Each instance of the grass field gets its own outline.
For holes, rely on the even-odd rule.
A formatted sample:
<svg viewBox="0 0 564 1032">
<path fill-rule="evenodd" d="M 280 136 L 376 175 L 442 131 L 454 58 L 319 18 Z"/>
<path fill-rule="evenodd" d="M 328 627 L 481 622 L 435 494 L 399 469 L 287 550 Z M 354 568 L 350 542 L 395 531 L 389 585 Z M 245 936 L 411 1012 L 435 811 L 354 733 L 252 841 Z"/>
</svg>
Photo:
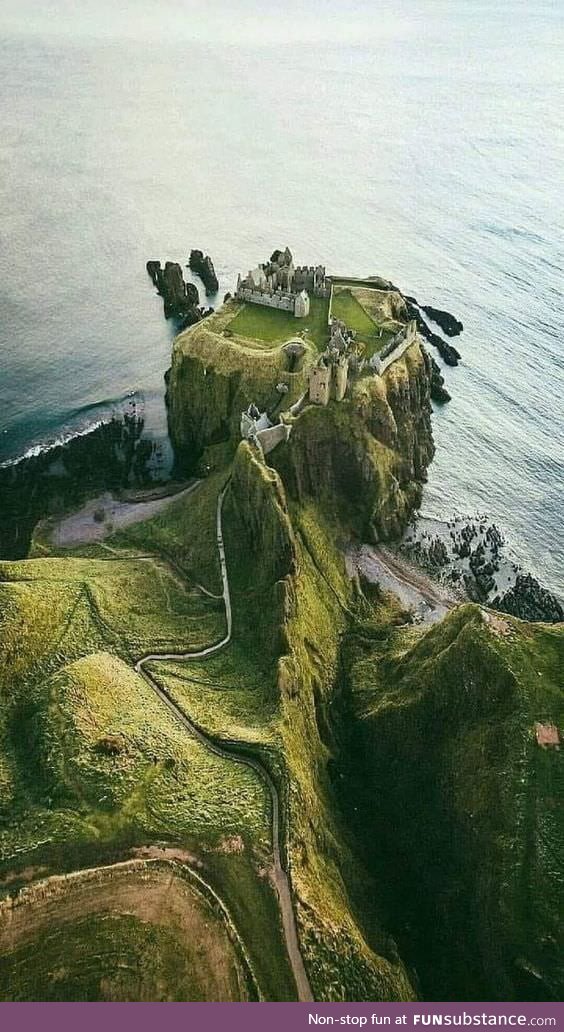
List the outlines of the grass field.
<svg viewBox="0 0 564 1032">
<path fill-rule="evenodd" d="M 152 670 L 165 684 L 172 697 L 193 716 L 197 723 L 215 736 L 247 741 L 268 742 L 274 739 L 273 723 L 279 716 L 274 670 L 270 675 L 249 661 L 249 652 L 244 650 L 235 642 L 225 651 L 209 658 L 205 663 L 160 664 Z"/>
<path fill-rule="evenodd" d="M 364 341 L 375 336 L 378 332 L 376 325 L 360 303 L 353 295 L 349 289 L 337 289 L 333 292 L 332 315 L 344 321 L 348 328 L 356 332 L 359 339 Z"/>
<path fill-rule="evenodd" d="M 369 357 L 378 352 L 386 345 L 392 334 L 387 330 L 378 326 L 368 313 L 364 307 L 349 288 L 335 288 L 332 304 L 332 315 L 344 321 L 348 327 L 356 332 L 358 341 L 365 345 L 364 354 Z"/>
<path fill-rule="evenodd" d="M 293 337 L 300 331 L 308 330 L 307 337 L 322 351 L 328 340 L 328 300 L 311 297 L 310 302 L 310 315 L 304 319 L 296 319 L 292 313 L 252 304 L 246 304 L 231 321 L 226 328 L 236 336 L 263 341 L 268 344 L 280 343 Z"/>
<path fill-rule="evenodd" d="M 79 872 L 66 879 L 48 879 L 23 892 L 9 908 L 9 921 L 7 904 L 0 904 L 0 999 L 7 1001 L 241 1001 L 256 998 L 242 951 L 231 934 L 223 914 L 176 866 L 161 864 L 143 864 L 138 861 L 100 870 Z"/>
</svg>

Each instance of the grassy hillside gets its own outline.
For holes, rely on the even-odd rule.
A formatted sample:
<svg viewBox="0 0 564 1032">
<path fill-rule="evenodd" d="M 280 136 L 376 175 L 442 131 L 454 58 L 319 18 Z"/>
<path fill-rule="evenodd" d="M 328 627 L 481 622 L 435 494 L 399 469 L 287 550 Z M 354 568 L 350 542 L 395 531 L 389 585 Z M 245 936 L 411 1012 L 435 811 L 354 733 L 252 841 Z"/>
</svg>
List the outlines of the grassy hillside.
<svg viewBox="0 0 564 1032">
<path fill-rule="evenodd" d="M 0 564 L 0 875 L 4 896 L 32 882 L 13 905 L 18 912 L 13 939 L 0 941 L 8 981 L 0 982 L 0 993 L 26 999 L 45 992 L 91 999 L 243 997 L 251 992 L 245 957 L 265 999 L 295 998 L 272 875 L 272 802 L 259 772 L 209 749 L 173 716 L 134 665 L 145 653 L 193 651 L 223 639 L 226 622 L 220 580 L 216 538 L 216 505 L 224 486 L 223 532 L 233 611 L 233 638 L 226 650 L 201 661 L 152 662 L 151 674 L 201 730 L 244 756 L 260 757 L 279 791 L 283 856 L 291 877 L 301 949 L 315 998 L 326 1001 L 431 998 L 557 998 L 563 987 L 558 953 L 563 834 L 554 803 L 562 787 L 561 752 L 537 743 L 539 726 L 551 741 L 561 716 L 562 629 L 527 625 L 465 605 L 425 635 L 376 592 L 371 603 L 345 573 L 342 545 L 351 534 L 385 539 L 400 531 L 418 500 L 432 452 L 428 360 L 415 346 L 380 379 L 359 380 L 344 403 L 305 409 L 295 421 L 290 442 L 275 449 L 268 465 L 257 445 L 238 443 L 237 424 L 245 399 L 261 401 L 279 371 L 280 351 L 243 347 L 225 335 L 224 313 L 176 340 L 170 385 L 173 419 L 181 419 L 185 443 L 216 455 L 219 468 L 196 489 L 150 519 L 85 549 L 55 555 L 43 538 L 28 561 Z M 178 915 L 154 908 L 147 922 L 141 904 L 105 884 L 79 919 L 75 899 L 90 899 L 85 867 L 171 854 L 183 877 L 196 871 L 222 899 L 226 913 L 204 931 L 199 888 L 177 911 L 192 916 L 203 971 L 180 943 Z M 37 879 L 72 871 L 81 877 L 48 883 L 61 919 L 50 927 Z M 127 976 L 112 973 L 111 950 L 126 964 Z M 176 869 L 164 896 L 181 897 Z M 297 372 L 290 388 L 297 395 L 304 375 Z"/>
<path fill-rule="evenodd" d="M 238 449 L 225 519 L 226 546 L 234 601 L 234 626 L 241 658 L 259 655 L 266 683 L 275 683 L 277 703 L 271 732 L 260 729 L 261 740 L 279 752 L 279 760 L 272 756 L 273 771 L 283 783 L 287 809 L 288 853 L 304 956 L 317 1000 L 411 998 L 412 989 L 391 940 L 382 931 L 367 901 L 367 872 L 356 865 L 335 802 L 330 772 L 339 748 L 332 730 L 332 713 L 337 701 L 339 672 L 339 640 L 351 615 L 352 595 L 336 545 L 338 527 L 324 520 L 313 506 L 288 505 L 283 483 L 245 443 Z M 256 718 L 247 710 L 245 740 L 257 740 Z"/>
<path fill-rule="evenodd" d="M 184 569 L 218 591 L 215 528 L 218 482 L 211 478 L 199 492 L 171 505 L 167 513 L 89 550 L 89 556 L 46 557 L 0 565 L 1 635 L 0 678 L 0 878 L 8 891 L 35 872 L 61 871 L 121 855 L 132 848 L 156 842 L 174 843 L 188 850 L 228 907 L 239 915 L 253 914 L 259 935 L 248 922 L 245 926 L 263 994 L 272 999 L 291 999 L 295 991 L 286 958 L 274 893 L 266 874 L 271 857 L 270 802 L 261 779 L 254 772 L 211 753 L 179 725 L 132 667 L 135 659 L 147 651 L 197 649 L 216 641 L 226 632 L 222 603 L 207 597 L 183 578 Z"/>
<path fill-rule="evenodd" d="M 360 833 L 375 870 L 390 884 L 389 919 L 405 958 L 418 969 L 424 999 L 561 999 L 564 986 L 562 943 L 564 832 L 557 808 L 563 785 L 563 755 L 556 747 L 537 744 L 537 724 L 562 727 L 564 708 L 561 675 L 564 659 L 564 627 L 523 624 L 515 619 L 487 616 L 476 606 L 462 606 L 406 650 L 406 642 L 380 628 L 379 640 L 356 638 L 350 652 L 349 684 L 358 723 L 353 740 L 358 763 L 353 781 L 362 804 Z"/>
</svg>

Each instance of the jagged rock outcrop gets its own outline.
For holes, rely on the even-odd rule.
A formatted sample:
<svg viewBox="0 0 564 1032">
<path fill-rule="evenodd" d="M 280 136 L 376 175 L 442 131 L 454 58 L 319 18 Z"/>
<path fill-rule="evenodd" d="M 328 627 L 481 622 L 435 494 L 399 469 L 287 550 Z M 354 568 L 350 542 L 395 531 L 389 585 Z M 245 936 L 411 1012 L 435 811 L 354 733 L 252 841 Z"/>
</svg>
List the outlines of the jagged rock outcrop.
<svg viewBox="0 0 564 1032">
<path fill-rule="evenodd" d="M 194 284 L 185 282 L 181 266 L 176 262 L 167 261 L 163 269 L 160 261 L 151 260 L 147 262 L 147 271 L 159 293 L 163 298 L 165 319 L 174 316 L 187 320 L 192 324 L 203 317 L 198 308 L 199 302 L 198 290 Z"/>
<path fill-rule="evenodd" d="M 265 463 L 262 450 L 257 446 L 242 440 L 238 447 L 232 467 L 231 492 L 236 514 L 246 539 L 246 545 L 252 555 L 260 556 L 260 577 L 272 584 L 296 572 L 296 546 L 294 533 L 288 512 L 285 492 L 279 475 Z"/>
<path fill-rule="evenodd" d="M 513 586 L 500 597 L 498 596 L 492 603 L 492 607 L 529 621 L 542 621 L 554 623 L 564 621 L 564 608 L 556 597 L 546 589 L 530 574 L 519 573 Z"/>
<path fill-rule="evenodd" d="M 190 254 L 189 263 L 189 268 L 199 276 L 204 284 L 207 296 L 211 296 L 216 294 L 219 289 L 219 285 L 212 260 L 208 255 L 204 255 L 202 250 L 192 249 Z"/>
<path fill-rule="evenodd" d="M 437 363 L 433 357 L 429 356 L 431 372 L 431 399 L 439 404 L 444 404 L 451 400 L 451 396 L 444 385 L 445 381 L 443 376 Z"/>
<path fill-rule="evenodd" d="M 463 323 L 450 313 L 436 308 L 430 305 L 421 305 L 422 311 L 438 324 L 446 335 L 452 337 L 459 335 L 463 330 Z"/>
<path fill-rule="evenodd" d="M 460 354 L 456 348 L 445 341 L 437 334 L 431 330 L 421 315 L 421 311 L 415 299 L 406 296 L 405 300 L 409 319 L 415 319 L 419 333 L 431 344 L 436 347 L 446 364 L 452 366 L 456 366 L 461 358 Z"/>
<path fill-rule="evenodd" d="M 459 335 L 463 330 L 463 323 L 450 313 L 444 310 L 439 309 L 431 305 L 423 305 L 413 296 L 406 295 L 405 299 L 409 303 L 416 306 L 431 319 L 438 324 L 446 335 L 452 337 Z"/>
</svg>

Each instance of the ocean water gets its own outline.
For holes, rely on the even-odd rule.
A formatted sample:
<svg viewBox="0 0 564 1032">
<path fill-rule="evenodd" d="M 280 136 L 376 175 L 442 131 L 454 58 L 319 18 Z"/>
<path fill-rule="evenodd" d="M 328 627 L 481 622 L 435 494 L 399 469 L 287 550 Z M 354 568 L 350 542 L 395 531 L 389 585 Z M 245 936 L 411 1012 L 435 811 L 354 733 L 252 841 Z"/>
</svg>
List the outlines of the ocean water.
<svg viewBox="0 0 564 1032">
<path fill-rule="evenodd" d="M 187 261 L 192 246 L 212 254 L 222 291 L 233 288 L 236 275 L 288 243 L 299 261 L 325 263 L 330 271 L 386 276 L 420 300 L 450 310 L 464 321 L 459 368 L 445 371 L 452 402 L 434 414 L 436 453 L 423 506 L 433 516 L 485 512 L 502 527 L 517 557 L 550 588 L 562 594 L 564 283 L 564 5 L 550 0 L 407 0 L 403 3 L 295 0 L 268 10 L 255 0 L 213 3 L 209 14 L 191 2 L 87 4 L 4 0 L 0 8 L 0 205 L 0 462 L 87 428 L 133 402 L 146 419 L 146 432 L 160 441 L 162 467 L 169 463 L 163 383 L 173 333 L 144 269 L 147 258 Z"/>
</svg>

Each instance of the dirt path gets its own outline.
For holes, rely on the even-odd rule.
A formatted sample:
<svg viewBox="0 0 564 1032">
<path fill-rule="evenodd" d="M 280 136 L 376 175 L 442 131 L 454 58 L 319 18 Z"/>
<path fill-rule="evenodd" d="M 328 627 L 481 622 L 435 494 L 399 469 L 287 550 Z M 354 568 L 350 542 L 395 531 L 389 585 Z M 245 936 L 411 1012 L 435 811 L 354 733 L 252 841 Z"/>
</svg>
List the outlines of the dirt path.
<svg viewBox="0 0 564 1032">
<path fill-rule="evenodd" d="M 238 744 L 218 743 L 203 732 L 168 694 L 145 667 L 147 663 L 204 659 L 220 651 L 230 643 L 232 635 L 232 610 L 222 528 L 222 515 L 224 499 L 227 489 L 227 484 L 218 496 L 216 516 L 216 536 L 221 572 L 226 618 L 226 635 L 221 641 L 197 652 L 186 653 L 148 654 L 137 661 L 134 667 L 180 724 L 212 753 L 254 770 L 266 786 L 270 794 L 272 809 L 271 833 L 274 864 L 272 878 L 278 897 L 286 946 L 300 1002 L 312 1001 L 313 997 L 300 949 L 289 876 L 283 865 L 280 844 L 280 830 L 281 808 L 278 790 L 268 770 L 259 759 L 241 755 Z"/>
</svg>

